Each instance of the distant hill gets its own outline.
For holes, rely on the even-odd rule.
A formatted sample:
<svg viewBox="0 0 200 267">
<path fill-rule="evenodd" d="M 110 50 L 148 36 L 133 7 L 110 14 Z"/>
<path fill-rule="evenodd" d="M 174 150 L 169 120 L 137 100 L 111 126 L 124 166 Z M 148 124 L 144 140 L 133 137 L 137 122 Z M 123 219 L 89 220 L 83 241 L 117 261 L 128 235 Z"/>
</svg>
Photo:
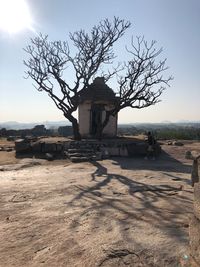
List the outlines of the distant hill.
<svg viewBox="0 0 200 267">
<path fill-rule="evenodd" d="M 130 128 L 134 127 L 140 129 L 152 129 L 165 128 L 169 128 L 186 127 L 191 127 L 200 128 L 200 121 L 192 122 L 186 121 L 188 122 L 178 122 L 174 123 L 167 121 L 168 122 L 154 123 L 135 123 L 123 124 L 119 124 L 119 127 L 124 128 Z"/>
<path fill-rule="evenodd" d="M 184 121 L 173 123 L 169 121 L 163 121 L 165 122 L 157 123 L 119 123 L 118 126 L 120 128 L 130 128 L 135 127 L 141 129 L 156 129 L 166 127 L 172 128 L 181 127 L 195 127 L 200 128 L 200 121 Z M 72 125 L 66 120 L 62 120 L 64 121 L 47 121 L 41 122 L 25 123 L 15 122 L 17 121 L 0 122 L 0 129 L 2 128 L 18 130 L 21 129 L 30 129 L 36 126 L 37 125 L 43 125 L 48 129 L 53 128 L 57 128 L 61 126 L 67 126 Z"/>
<path fill-rule="evenodd" d="M 26 123 L 22 123 L 14 121 L 3 122 L 2 124 L 0 121 L 0 129 L 2 128 L 18 130 L 21 129 L 30 129 L 36 126 L 37 125 L 44 125 L 47 129 L 52 128 L 57 128 L 61 126 L 66 126 L 71 124 L 66 120 L 64 121 L 50 121 L 40 122 Z"/>
</svg>

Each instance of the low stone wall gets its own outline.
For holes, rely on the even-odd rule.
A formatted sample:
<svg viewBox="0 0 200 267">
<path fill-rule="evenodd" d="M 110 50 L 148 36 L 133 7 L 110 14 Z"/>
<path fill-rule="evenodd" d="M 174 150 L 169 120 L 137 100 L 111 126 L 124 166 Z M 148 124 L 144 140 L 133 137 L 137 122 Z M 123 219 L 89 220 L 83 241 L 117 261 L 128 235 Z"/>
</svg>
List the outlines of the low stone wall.
<svg viewBox="0 0 200 267">
<path fill-rule="evenodd" d="M 39 142 L 32 144 L 32 151 L 35 152 L 47 153 L 62 152 L 64 150 L 65 144 L 63 143 L 54 143 Z"/>
<path fill-rule="evenodd" d="M 25 139 L 15 140 L 15 147 L 16 153 L 30 152 L 37 153 L 57 153 L 66 151 L 70 148 L 74 147 L 80 147 L 91 148 L 95 151 L 106 151 L 108 156 L 120 156 L 124 157 L 139 156 L 139 155 L 144 156 L 146 155 L 148 146 L 146 142 L 142 140 L 138 140 L 116 139 L 106 139 L 101 141 L 95 140 L 87 140 L 77 141 L 71 140 L 65 141 L 49 142 L 48 139 L 38 140 Z M 161 149 L 158 143 L 155 148 L 157 154 L 159 154 Z"/>
<path fill-rule="evenodd" d="M 43 141 L 38 140 L 26 139 L 19 139 L 15 141 L 15 149 L 16 153 L 27 153 L 31 152 L 36 153 L 58 153 L 68 149 L 70 145 L 70 141 L 62 142 L 61 141 L 55 142 L 50 142 L 42 140 Z"/>
</svg>

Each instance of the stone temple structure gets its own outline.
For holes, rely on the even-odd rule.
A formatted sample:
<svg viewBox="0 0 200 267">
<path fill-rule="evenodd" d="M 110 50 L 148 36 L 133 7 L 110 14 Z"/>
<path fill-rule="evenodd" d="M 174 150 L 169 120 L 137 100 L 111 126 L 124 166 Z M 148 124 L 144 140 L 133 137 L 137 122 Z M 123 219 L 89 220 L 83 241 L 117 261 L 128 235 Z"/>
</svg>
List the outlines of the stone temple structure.
<svg viewBox="0 0 200 267">
<path fill-rule="evenodd" d="M 81 90 L 79 94 L 79 106 L 78 111 L 79 123 L 79 127 L 80 133 L 83 138 L 91 138 L 95 137 L 97 130 L 97 125 L 103 121 L 105 117 L 106 110 L 111 110 L 114 105 L 118 99 L 112 89 L 106 85 L 103 77 L 97 77 L 92 84 L 85 89 Z M 103 137 L 107 138 L 116 137 L 117 133 L 117 115 L 115 116 L 110 116 L 108 124 L 105 127 L 103 131 Z"/>
</svg>

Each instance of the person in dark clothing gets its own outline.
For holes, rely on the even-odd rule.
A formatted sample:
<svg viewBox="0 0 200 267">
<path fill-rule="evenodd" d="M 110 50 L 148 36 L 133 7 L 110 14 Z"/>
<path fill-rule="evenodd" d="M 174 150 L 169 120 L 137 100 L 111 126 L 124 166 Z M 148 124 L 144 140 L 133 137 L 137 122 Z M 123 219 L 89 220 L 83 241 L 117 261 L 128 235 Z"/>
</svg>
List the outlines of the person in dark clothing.
<svg viewBox="0 0 200 267">
<path fill-rule="evenodd" d="M 148 144 L 147 149 L 147 153 L 145 159 L 147 159 L 151 157 L 152 157 L 153 160 L 155 160 L 155 147 L 156 141 L 154 137 L 150 131 L 147 133 L 147 142 Z"/>
</svg>

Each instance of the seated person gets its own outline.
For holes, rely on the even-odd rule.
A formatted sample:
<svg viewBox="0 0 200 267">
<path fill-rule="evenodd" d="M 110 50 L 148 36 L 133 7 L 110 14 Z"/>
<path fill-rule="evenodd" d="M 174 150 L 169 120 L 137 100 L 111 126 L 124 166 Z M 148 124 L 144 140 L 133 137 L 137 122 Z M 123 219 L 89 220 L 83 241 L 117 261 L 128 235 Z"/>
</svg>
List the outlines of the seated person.
<svg viewBox="0 0 200 267">
<path fill-rule="evenodd" d="M 145 159 L 147 159 L 151 157 L 152 157 L 153 160 L 155 160 L 155 147 L 156 141 L 151 132 L 149 131 L 147 134 L 147 142 L 148 144 L 147 149 L 147 153 Z"/>
</svg>

